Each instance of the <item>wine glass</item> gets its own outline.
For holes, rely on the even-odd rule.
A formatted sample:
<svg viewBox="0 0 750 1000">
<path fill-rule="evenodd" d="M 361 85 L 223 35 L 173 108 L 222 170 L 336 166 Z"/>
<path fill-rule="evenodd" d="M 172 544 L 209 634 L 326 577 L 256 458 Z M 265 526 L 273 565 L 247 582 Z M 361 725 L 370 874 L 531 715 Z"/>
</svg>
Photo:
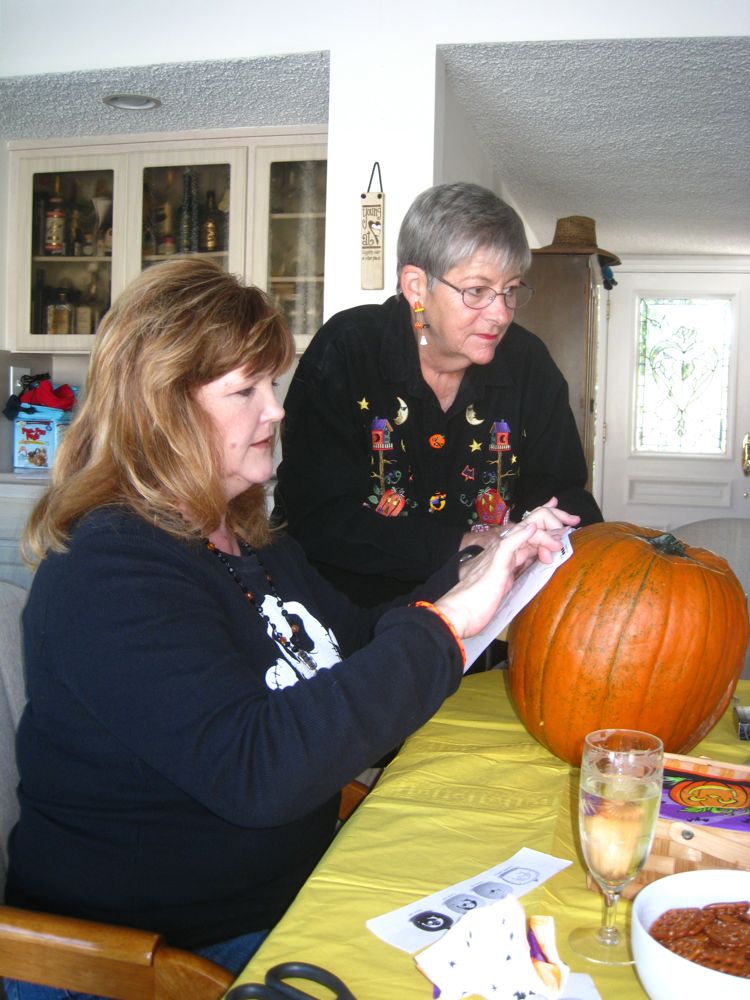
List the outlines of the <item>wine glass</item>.
<svg viewBox="0 0 750 1000">
<path fill-rule="evenodd" d="M 585 736 L 580 778 L 579 807 L 579 827 L 583 852 L 587 867 L 604 894 L 604 918 L 600 928 L 578 928 L 571 933 L 569 941 L 573 951 L 594 962 L 615 965 L 632 964 L 626 935 L 621 935 L 615 925 L 617 903 L 622 890 L 641 870 L 651 848 L 661 801 L 663 765 L 663 746 L 660 739 L 648 733 L 625 729 L 602 729 Z"/>
</svg>

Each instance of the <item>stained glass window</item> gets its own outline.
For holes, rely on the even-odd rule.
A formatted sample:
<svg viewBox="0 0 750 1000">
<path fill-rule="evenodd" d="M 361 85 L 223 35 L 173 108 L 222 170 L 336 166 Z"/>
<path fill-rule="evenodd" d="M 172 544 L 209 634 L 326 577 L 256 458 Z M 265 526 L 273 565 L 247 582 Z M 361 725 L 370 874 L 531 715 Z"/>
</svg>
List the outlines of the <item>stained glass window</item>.
<svg viewBox="0 0 750 1000">
<path fill-rule="evenodd" d="M 727 439 L 729 367 L 732 338 L 732 299 L 724 297 L 709 296 L 692 298 L 641 297 L 639 301 L 639 341 L 636 395 L 635 452 L 713 455 L 725 455 Z"/>
</svg>

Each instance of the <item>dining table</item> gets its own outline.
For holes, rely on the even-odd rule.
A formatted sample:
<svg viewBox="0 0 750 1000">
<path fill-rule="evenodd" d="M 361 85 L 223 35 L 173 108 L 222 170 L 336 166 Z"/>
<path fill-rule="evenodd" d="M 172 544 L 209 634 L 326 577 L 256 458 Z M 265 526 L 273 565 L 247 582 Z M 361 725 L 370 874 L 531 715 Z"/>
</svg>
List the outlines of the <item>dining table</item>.
<svg viewBox="0 0 750 1000">
<path fill-rule="evenodd" d="M 446 701 L 434 717 L 408 739 L 353 815 L 345 822 L 293 903 L 238 978 L 237 983 L 262 982 L 266 972 L 280 962 L 299 961 L 313 963 L 339 976 L 357 1000 L 433 1000 L 433 986 L 417 968 L 413 955 L 382 940 L 366 926 L 368 920 L 408 905 L 497 866 L 524 847 L 573 863 L 519 898 L 527 914 L 553 916 L 559 954 L 573 972 L 589 974 L 602 1000 L 641 1000 L 646 996 L 633 966 L 596 965 L 576 955 L 568 945 L 568 935 L 577 926 L 600 924 L 603 898 L 588 887 L 577 828 L 578 769 L 555 757 L 528 732 L 512 706 L 506 668 L 466 676 L 457 692 Z M 749 763 L 750 742 L 739 739 L 734 703 L 750 704 L 750 680 L 740 680 L 730 705 L 711 731 L 689 754 L 740 764 Z M 618 907 L 617 926 L 629 934 L 631 902 L 622 898 Z M 314 996 L 331 997 L 323 988 Z"/>
</svg>

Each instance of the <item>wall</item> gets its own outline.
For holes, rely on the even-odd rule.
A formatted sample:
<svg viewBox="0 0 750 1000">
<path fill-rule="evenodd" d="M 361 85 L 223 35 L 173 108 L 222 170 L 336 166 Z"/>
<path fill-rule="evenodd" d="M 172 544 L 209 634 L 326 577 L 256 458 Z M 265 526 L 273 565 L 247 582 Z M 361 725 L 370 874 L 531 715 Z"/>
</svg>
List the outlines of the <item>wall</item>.
<svg viewBox="0 0 750 1000">
<path fill-rule="evenodd" d="M 512 188 L 508 187 L 483 148 L 481 140 L 469 122 L 464 107 L 458 100 L 446 77 L 444 63 L 438 50 L 436 65 L 436 117 L 434 163 L 434 183 L 447 183 L 462 180 L 469 180 L 483 185 L 495 191 L 523 216 L 523 210 L 514 197 Z M 529 246 L 536 246 L 542 244 L 531 226 L 524 220 Z"/>
</svg>

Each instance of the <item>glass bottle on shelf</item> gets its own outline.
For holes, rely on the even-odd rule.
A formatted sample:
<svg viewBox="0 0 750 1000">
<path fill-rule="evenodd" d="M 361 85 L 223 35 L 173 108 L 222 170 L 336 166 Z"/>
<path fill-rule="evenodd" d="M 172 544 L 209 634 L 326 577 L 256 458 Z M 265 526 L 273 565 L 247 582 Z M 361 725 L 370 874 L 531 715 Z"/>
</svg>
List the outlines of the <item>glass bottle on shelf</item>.
<svg viewBox="0 0 750 1000">
<path fill-rule="evenodd" d="M 76 209 L 71 213 L 70 230 L 70 246 L 69 251 L 71 256 L 80 257 L 84 255 L 84 237 L 81 222 L 80 212 Z"/>
<path fill-rule="evenodd" d="M 65 255 L 69 257 L 79 257 L 83 255 L 82 207 L 78 195 L 78 184 L 74 177 L 68 186 L 69 194 L 66 206 L 66 244 Z"/>
<path fill-rule="evenodd" d="M 100 316 L 99 294 L 98 287 L 98 265 L 93 263 L 88 266 L 91 276 L 86 288 L 81 296 L 81 299 L 75 310 L 75 325 L 76 333 L 80 335 L 93 335 L 96 331 Z"/>
<path fill-rule="evenodd" d="M 220 222 L 215 200 L 215 194 L 213 190 L 208 190 L 206 196 L 206 203 L 200 229 L 200 236 L 199 245 L 201 252 L 213 252 L 220 249 Z"/>
<path fill-rule="evenodd" d="M 53 184 L 53 190 L 48 200 L 45 215 L 45 225 L 44 254 L 52 256 L 61 256 L 65 254 L 66 246 L 66 212 L 62 190 L 62 184 L 60 175 L 56 175 Z"/>
<path fill-rule="evenodd" d="M 51 335 L 71 335 L 74 331 L 74 318 L 73 307 L 69 299 L 69 293 L 66 288 L 62 287 L 57 290 L 56 299 L 47 306 L 47 333 Z"/>
<path fill-rule="evenodd" d="M 226 251 L 229 245 L 229 221 L 230 189 L 228 184 L 218 204 L 217 208 L 219 219 L 220 232 L 219 241 L 219 250 Z"/>
<path fill-rule="evenodd" d="M 156 216 L 157 224 L 157 244 L 156 251 L 158 255 L 168 255 L 174 253 L 176 248 L 175 241 L 174 214 L 174 171 L 171 167 L 166 170 L 164 193 L 158 207 Z"/>
<path fill-rule="evenodd" d="M 196 169 L 186 166 L 183 170 L 182 185 L 182 200 L 178 218 L 177 235 L 177 249 L 179 253 L 190 253 L 198 250 L 199 231 L 198 216 L 198 181 Z"/>
</svg>

